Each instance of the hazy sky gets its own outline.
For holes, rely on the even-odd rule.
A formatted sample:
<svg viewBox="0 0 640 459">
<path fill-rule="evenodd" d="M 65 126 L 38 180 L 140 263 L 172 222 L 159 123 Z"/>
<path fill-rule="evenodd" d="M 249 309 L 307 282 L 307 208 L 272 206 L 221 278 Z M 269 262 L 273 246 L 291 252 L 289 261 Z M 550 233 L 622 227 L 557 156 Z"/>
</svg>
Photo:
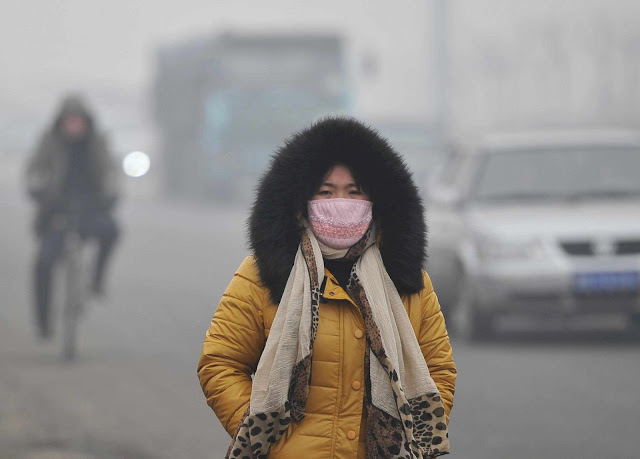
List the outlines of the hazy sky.
<svg viewBox="0 0 640 459">
<path fill-rule="evenodd" d="M 85 89 L 98 109 L 115 104 L 143 108 L 152 76 L 154 53 L 158 46 L 194 36 L 203 36 L 226 30 L 329 30 L 344 33 L 355 90 L 355 114 L 369 118 L 432 118 L 434 106 L 433 51 L 433 0 L 216 1 L 211 0 L 0 0 L 0 128 L 12 117 L 32 118 L 40 114 L 46 120 L 62 92 L 71 88 Z M 553 124 L 560 121 L 628 124 L 629 120 L 640 120 L 640 89 L 636 89 L 640 66 L 640 3 L 635 0 L 540 0 L 533 2 L 506 0 L 446 0 L 449 10 L 450 71 L 448 77 L 449 99 L 456 123 L 465 126 Z M 365 77 L 360 64 L 364 55 L 375 57 L 377 74 Z"/>
<path fill-rule="evenodd" d="M 49 110 L 61 91 L 71 88 L 91 88 L 95 98 L 113 97 L 121 90 L 129 97 L 143 97 L 151 77 L 154 50 L 160 44 L 183 38 L 235 27 L 242 29 L 317 29 L 342 31 L 347 39 L 351 55 L 356 58 L 367 52 L 378 59 L 378 74 L 362 81 L 356 96 L 357 110 L 366 113 L 402 114 L 406 116 L 420 116 L 426 114 L 428 94 L 426 57 L 429 52 L 427 29 L 428 19 L 428 3 L 420 0 L 380 1 L 346 1 L 326 0 L 319 2 L 270 0 L 266 1 L 165 0 L 26 0 L 18 1 L 0 0 L 2 13 L 0 17 L 0 67 L 2 71 L 2 84 L 0 88 L 0 117 L 8 111 Z"/>
</svg>

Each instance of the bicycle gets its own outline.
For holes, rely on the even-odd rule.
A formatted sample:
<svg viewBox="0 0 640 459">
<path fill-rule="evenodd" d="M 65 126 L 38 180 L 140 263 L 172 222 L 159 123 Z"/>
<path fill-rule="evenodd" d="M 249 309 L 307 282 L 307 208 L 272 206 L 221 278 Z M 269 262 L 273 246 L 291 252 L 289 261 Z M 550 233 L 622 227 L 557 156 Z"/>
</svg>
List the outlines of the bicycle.
<svg viewBox="0 0 640 459">
<path fill-rule="evenodd" d="M 78 328 L 79 321 L 85 310 L 88 296 L 88 287 L 83 267 L 84 261 L 85 238 L 80 229 L 80 223 L 82 207 L 78 205 L 72 205 L 66 204 L 64 213 L 59 216 L 59 222 L 63 235 L 63 247 L 61 255 L 61 264 L 64 268 L 64 276 L 65 292 L 62 310 L 62 356 L 64 360 L 74 360 L 77 354 Z"/>
</svg>

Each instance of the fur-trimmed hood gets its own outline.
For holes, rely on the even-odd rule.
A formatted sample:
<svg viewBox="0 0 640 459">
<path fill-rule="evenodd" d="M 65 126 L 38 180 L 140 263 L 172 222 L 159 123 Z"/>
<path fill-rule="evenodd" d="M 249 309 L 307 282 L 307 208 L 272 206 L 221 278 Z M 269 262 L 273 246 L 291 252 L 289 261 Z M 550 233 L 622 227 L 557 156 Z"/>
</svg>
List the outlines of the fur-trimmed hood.
<svg viewBox="0 0 640 459">
<path fill-rule="evenodd" d="M 262 281 L 269 290 L 273 301 L 279 303 L 292 267 L 303 229 L 298 218 L 300 214 L 306 214 L 307 202 L 316 191 L 329 167 L 342 162 L 352 170 L 357 180 L 365 185 L 373 203 L 373 215 L 381 234 L 380 248 L 384 264 L 400 295 L 419 292 L 423 288 L 422 267 L 426 254 L 426 228 L 422 201 L 408 169 L 400 155 L 374 130 L 351 118 L 333 117 L 324 119 L 290 137 L 273 156 L 269 166 L 260 181 L 248 224 L 250 245 L 253 250 Z"/>
</svg>

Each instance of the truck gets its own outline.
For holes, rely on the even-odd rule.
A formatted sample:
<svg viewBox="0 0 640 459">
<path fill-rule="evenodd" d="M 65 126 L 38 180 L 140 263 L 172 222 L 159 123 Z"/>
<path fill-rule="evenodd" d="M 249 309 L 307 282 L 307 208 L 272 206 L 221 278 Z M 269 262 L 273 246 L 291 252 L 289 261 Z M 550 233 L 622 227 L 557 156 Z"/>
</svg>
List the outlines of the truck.
<svg viewBox="0 0 640 459">
<path fill-rule="evenodd" d="M 338 33 L 304 32 L 228 32 L 161 47 L 156 56 L 153 91 L 153 111 L 162 151 L 166 193 L 173 195 L 228 201 L 245 201 L 252 193 L 258 176 L 268 163 L 270 156 L 289 135 L 323 116 L 345 113 L 350 110 L 350 95 L 343 38 Z"/>
</svg>

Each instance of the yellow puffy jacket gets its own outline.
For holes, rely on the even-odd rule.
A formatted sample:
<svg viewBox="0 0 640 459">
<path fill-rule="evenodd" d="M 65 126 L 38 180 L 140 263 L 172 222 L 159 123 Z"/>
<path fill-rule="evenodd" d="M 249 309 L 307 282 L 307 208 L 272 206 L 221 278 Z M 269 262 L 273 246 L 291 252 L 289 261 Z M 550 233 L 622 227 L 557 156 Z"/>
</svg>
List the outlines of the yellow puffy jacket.
<svg viewBox="0 0 640 459">
<path fill-rule="evenodd" d="M 311 382 L 306 405 L 306 414 L 302 422 L 290 424 L 288 430 L 271 449 L 269 458 L 365 458 L 366 419 L 363 415 L 365 338 L 364 333 L 364 322 L 358 308 L 329 271 L 325 270 L 327 281 L 319 311 L 320 319 L 314 347 Z M 233 435 L 249 404 L 252 384 L 251 376 L 255 371 L 277 310 L 270 298 L 269 290 L 262 284 L 254 258 L 248 256 L 238 269 L 221 299 L 206 335 L 198 368 L 198 375 L 208 403 L 229 434 Z M 431 374 L 443 398 L 447 420 L 452 407 L 457 373 L 443 316 L 429 277 L 423 272 L 425 288 L 417 294 L 401 296 Z"/>
</svg>

